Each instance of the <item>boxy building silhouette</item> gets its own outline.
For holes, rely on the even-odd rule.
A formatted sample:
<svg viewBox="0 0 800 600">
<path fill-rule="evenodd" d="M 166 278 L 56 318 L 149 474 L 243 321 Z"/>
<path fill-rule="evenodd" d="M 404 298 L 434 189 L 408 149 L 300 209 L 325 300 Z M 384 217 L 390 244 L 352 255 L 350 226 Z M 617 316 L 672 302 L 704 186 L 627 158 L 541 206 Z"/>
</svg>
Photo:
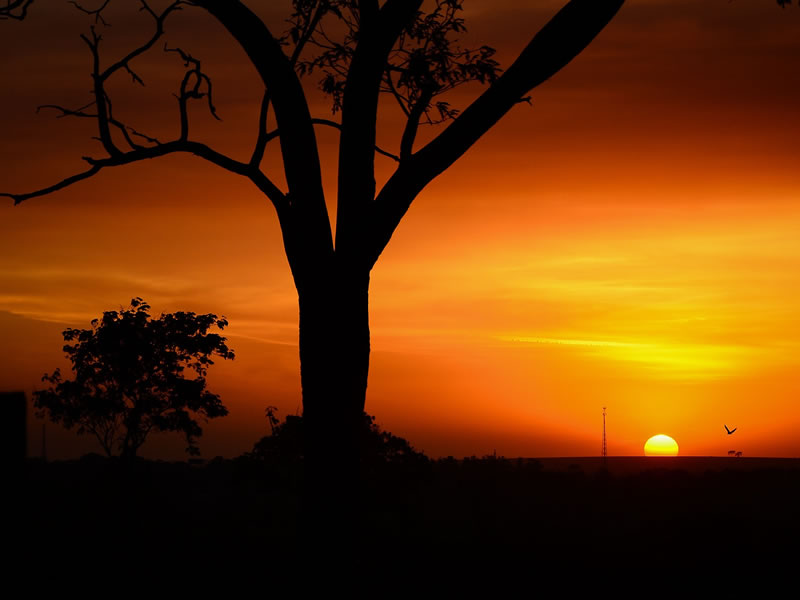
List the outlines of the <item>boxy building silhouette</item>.
<svg viewBox="0 0 800 600">
<path fill-rule="evenodd" d="M 2 428 L 0 435 L 2 442 L 2 456 L 6 466 L 14 472 L 21 474 L 27 454 L 27 404 L 24 392 L 0 392 L 0 404 L 4 417 L 0 421 Z"/>
</svg>

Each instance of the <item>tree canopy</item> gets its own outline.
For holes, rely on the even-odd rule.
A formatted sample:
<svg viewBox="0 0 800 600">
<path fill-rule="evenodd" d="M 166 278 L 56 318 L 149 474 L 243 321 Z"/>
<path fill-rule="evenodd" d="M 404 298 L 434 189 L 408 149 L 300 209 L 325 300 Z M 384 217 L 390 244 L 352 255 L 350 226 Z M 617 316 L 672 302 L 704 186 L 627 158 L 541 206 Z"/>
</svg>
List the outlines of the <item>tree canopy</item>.
<svg viewBox="0 0 800 600">
<path fill-rule="evenodd" d="M 141 298 L 134 298 L 127 309 L 104 312 L 102 318 L 93 320 L 89 329 L 66 329 L 62 335 L 67 344 L 62 348 L 72 364 L 73 379 L 64 379 L 59 369 L 43 377 L 51 387 L 34 393 L 34 405 L 41 417 L 45 416 L 69 429 L 76 427 L 78 434 L 93 434 L 109 457 L 116 452 L 125 457 L 134 457 L 150 432 L 181 432 L 185 437 L 189 455 L 200 454 L 195 440 L 203 434 L 199 421 L 224 416 L 228 413 L 219 396 L 206 389 L 207 369 L 214 363 L 212 356 L 233 360 L 234 354 L 226 344 L 226 338 L 208 331 L 215 328 L 221 330 L 228 325 L 228 321 L 213 314 L 198 315 L 192 312 L 175 312 L 152 319 L 149 313 L 151 307 Z"/>
</svg>

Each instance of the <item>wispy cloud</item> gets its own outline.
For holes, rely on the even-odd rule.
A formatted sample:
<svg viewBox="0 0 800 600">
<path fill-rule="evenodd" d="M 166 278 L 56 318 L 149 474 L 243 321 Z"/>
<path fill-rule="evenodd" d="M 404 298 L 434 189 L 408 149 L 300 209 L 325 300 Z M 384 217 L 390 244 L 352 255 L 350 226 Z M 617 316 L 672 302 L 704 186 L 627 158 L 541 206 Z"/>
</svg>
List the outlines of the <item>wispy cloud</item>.
<svg viewBox="0 0 800 600">
<path fill-rule="evenodd" d="M 496 338 L 505 342 L 549 346 L 572 347 L 583 355 L 598 359 L 635 364 L 646 371 L 648 375 L 657 378 L 680 379 L 714 379 L 739 373 L 750 365 L 758 362 L 759 355 L 769 353 L 771 349 L 740 345 L 702 344 L 681 343 L 673 341 L 639 342 L 602 339 L 589 339 L 511 335 L 503 335 Z"/>
<path fill-rule="evenodd" d="M 497 339 L 504 341 L 526 343 L 547 344 L 551 344 L 572 346 L 615 347 L 622 347 L 626 348 L 635 347 L 646 347 L 649 345 L 640 343 L 600 340 L 571 339 L 539 337 L 515 336 L 498 336 Z"/>
</svg>

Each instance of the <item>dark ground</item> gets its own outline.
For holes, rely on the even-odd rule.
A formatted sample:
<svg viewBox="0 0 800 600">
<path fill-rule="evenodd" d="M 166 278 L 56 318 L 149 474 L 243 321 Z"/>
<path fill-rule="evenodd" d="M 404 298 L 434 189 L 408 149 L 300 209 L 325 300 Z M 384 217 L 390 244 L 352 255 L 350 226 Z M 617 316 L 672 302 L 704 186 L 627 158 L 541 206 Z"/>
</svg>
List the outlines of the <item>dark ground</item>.
<svg viewBox="0 0 800 600">
<path fill-rule="evenodd" d="M 599 459 L 487 459 L 444 460 L 403 465 L 373 465 L 365 475 L 359 555 L 354 570 L 367 581 L 408 585 L 425 576 L 461 583 L 475 579 L 529 581 L 533 587 L 556 582 L 563 587 L 635 577 L 650 578 L 653 586 L 701 576 L 723 587 L 746 573 L 769 582 L 797 577 L 800 522 L 800 460 L 701 458 L 654 459 L 610 458 L 606 470 Z M 20 513 L 8 520 L 22 534 L 15 554 L 21 558 L 15 569 L 35 587 L 55 588 L 107 578 L 116 582 L 201 581 L 205 578 L 250 582 L 263 590 L 302 579 L 306 563 L 298 547 L 299 471 L 295 465 L 270 465 L 254 459 L 214 460 L 202 466 L 146 461 L 126 466 L 95 455 L 77 461 L 55 462 L 28 461 Z"/>
</svg>

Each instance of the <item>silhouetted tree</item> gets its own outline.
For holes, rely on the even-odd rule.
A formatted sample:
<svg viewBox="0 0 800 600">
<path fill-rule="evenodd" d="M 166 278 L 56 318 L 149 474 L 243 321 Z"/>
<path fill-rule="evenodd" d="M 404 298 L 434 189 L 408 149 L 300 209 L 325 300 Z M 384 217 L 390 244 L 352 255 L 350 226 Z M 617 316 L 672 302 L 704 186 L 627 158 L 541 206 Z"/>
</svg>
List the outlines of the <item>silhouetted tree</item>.
<svg viewBox="0 0 800 600">
<path fill-rule="evenodd" d="M 459 0 L 292 0 L 288 31 L 279 35 L 240 0 L 175 0 L 160 11 L 144 0 L 137 3 L 152 20 L 152 33 L 140 46 L 112 60 L 100 58 L 107 1 L 95 0 L 95 8 L 76 5 L 91 18 L 91 31 L 81 36 L 92 56 L 91 97 L 83 107 L 48 106 L 62 115 L 95 120 L 104 155 L 84 157 L 89 169 L 29 193 L 5 194 L 18 203 L 56 191 L 111 168 L 175 153 L 190 153 L 251 181 L 274 204 L 299 301 L 299 346 L 306 445 L 305 449 L 310 515 L 329 513 L 328 522 L 349 523 L 349 495 L 358 476 L 358 436 L 364 412 L 370 350 L 368 299 L 370 272 L 414 199 L 516 105 L 527 100 L 529 91 L 549 79 L 583 50 L 615 15 L 625 0 L 570 0 L 531 40 L 511 65 L 502 72 L 489 46 L 464 50 L 455 39 L 465 29 Z M 183 61 L 187 69 L 176 94 L 178 135 L 170 141 L 159 140 L 127 125 L 113 109 L 109 82 L 120 75 L 142 84 L 134 62 L 163 41 L 167 19 L 188 7 L 200 8 L 222 25 L 244 52 L 265 85 L 253 150 L 244 161 L 224 154 L 190 136 L 189 101 L 202 100 L 215 118 L 211 80 L 198 59 L 184 49 L 163 47 Z M 339 129 L 337 216 L 334 236 L 323 189 L 316 125 Z M 394 100 L 406 118 L 393 152 L 376 146 L 380 94 Z M 312 117 L 300 77 L 310 74 L 321 75 L 320 88 L 332 98 L 335 120 Z M 464 111 L 453 108 L 441 94 L 470 81 L 489 85 Z M 287 189 L 281 189 L 261 167 L 266 145 L 278 140 Z M 450 125 L 420 148 L 415 142 L 420 125 L 446 122 Z M 376 187 L 375 156 L 395 162 L 396 168 L 380 190 Z M 273 117 L 277 127 L 267 127 Z"/>
<path fill-rule="evenodd" d="M 274 435 L 276 426 L 279 424 L 279 421 L 275 415 L 278 409 L 274 406 L 269 405 L 265 410 L 265 415 L 267 419 L 270 426 L 270 430 L 272 435 Z"/>
<path fill-rule="evenodd" d="M 157 319 L 150 319 L 149 305 L 140 298 L 135 298 L 128 309 L 104 312 L 102 319 L 93 320 L 91 329 L 68 329 L 63 332 L 65 353 L 72 363 L 73 379 L 64 380 L 59 370 L 42 378 L 51 384 L 50 389 L 34 392 L 34 404 L 39 414 L 70 429 L 76 426 L 78 434 L 93 434 L 110 457 L 116 451 L 123 457 L 134 457 L 150 432 L 179 432 L 185 435 L 188 454 L 200 454 L 195 441 L 203 432 L 197 420 L 225 416 L 228 412 L 219 397 L 206 389 L 207 368 L 213 364 L 212 355 L 231 360 L 235 354 L 227 347 L 225 338 L 208 330 L 215 327 L 221 330 L 229 323 L 213 314 L 200 315 L 190 312 L 163 314 Z"/>
</svg>

